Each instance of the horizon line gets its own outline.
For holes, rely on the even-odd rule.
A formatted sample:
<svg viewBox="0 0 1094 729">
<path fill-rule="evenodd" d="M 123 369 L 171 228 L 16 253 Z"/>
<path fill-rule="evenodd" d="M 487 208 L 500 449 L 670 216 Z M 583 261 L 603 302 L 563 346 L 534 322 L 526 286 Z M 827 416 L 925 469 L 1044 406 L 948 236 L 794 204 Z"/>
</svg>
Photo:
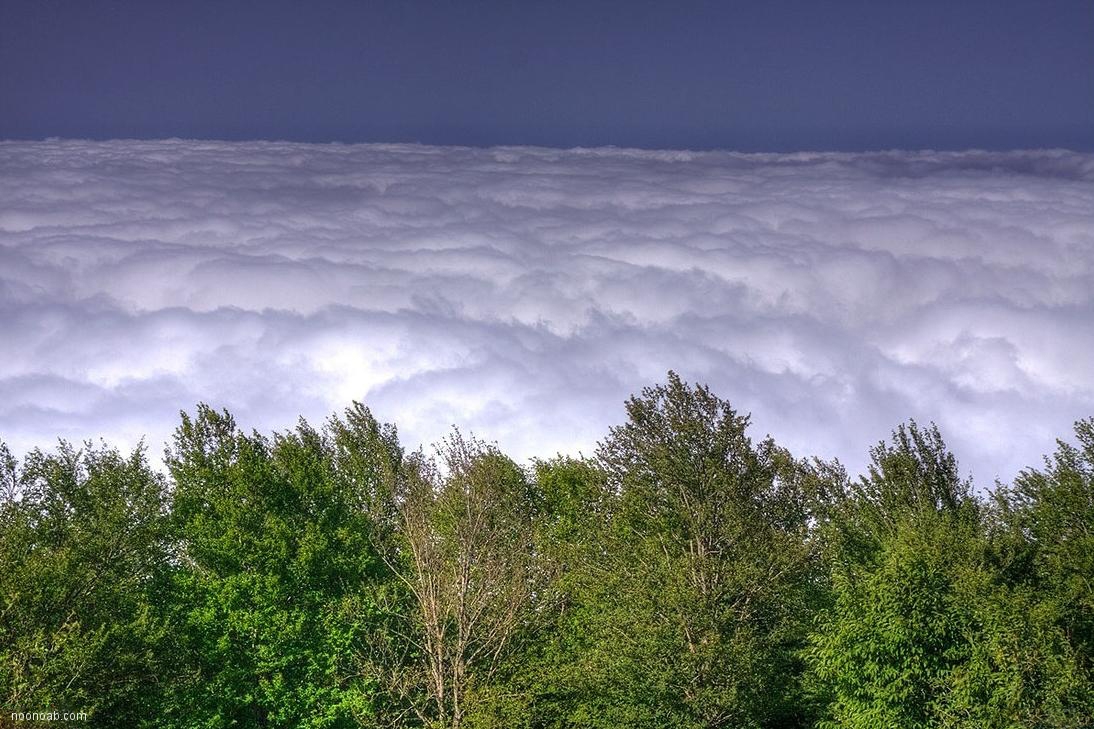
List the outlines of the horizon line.
<svg viewBox="0 0 1094 729">
<path fill-rule="evenodd" d="M 250 145 L 266 144 L 323 147 L 364 147 L 408 147 L 474 150 L 539 150 L 557 152 L 573 152 L 605 150 L 619 152 L 658 152 L 700 154 L 725 154 L 743 156 L 842 155 L 926 154 L 931 153 L 954 154 L 991 154 L 1058 153 L 1094 155 L 1094 146 L 1088 149 L 1062 146 L 1024 147 L 897 147 L 872 147 L 850 150 L 837 147 L 829 148 L 750 149 L 715 146 L 665 147 L 608 144 L 594 145 L 563 145 L 508 143 L 489 144 L 443 143 L 414 140 L 388 140 L 348 141 L 340 139 L 319 140 L 263 137 L 243 138 L 171 136 L 163 137 L 72 137 L 51 135 L 39 137 L 0 137 L 0 144 L 64 142 L 78 142 L 103 144 L 175 142 Z"/>
</svg>

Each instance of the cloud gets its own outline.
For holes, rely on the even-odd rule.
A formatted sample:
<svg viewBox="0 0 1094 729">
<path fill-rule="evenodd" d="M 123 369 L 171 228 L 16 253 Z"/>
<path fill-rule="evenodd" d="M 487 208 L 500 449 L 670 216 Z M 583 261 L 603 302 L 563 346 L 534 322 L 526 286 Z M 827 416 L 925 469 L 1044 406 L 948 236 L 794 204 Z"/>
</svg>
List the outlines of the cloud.
<svg viewBox="0 0 1094 729">
<path fill-rule="evenodd" d="M 611 424 L 622 422 L 624 398 L 673 370 L 707 384 L 752 416 L 757 437 L 769 432 L 801 455 L 837 456 L 858 470 L 869 446 L 907 417 L 938 421 L 960 459 L 982 486 L 1038 462 L 1075 419 L 1094 414 L 1094 155 L 1061 151 L 755 155 L 602 149 L 446 148 L 409 145 L 320 145 L 168 141 L 106 142 L 0 142 L 0 435 L 16 449 L 100 435 L 125 446 L 145 435 L 155 455 L 170 435 L 180 410 L 201 401 L 230 408 L 244 424 L 265 430 L 290 427 L 301 414 L 315 421 L 359 398 L 400 429 L 407 446 L 433 442 L 455 423 L 522 457 L 592 450 Z"/>
</svg>

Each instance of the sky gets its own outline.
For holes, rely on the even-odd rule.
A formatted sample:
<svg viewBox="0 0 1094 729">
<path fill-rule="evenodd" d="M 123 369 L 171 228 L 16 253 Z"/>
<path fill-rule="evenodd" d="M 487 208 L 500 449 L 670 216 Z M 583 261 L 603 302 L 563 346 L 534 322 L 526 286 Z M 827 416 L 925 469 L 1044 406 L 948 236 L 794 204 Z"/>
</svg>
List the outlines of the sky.
<svg viewBox="0 0 1094 729">
<path fill-rule="evenodd" d="M 268 431 L 324 418 L 358 399 L 398 426 L 408 449 L 434 442 L 456 424 L 522 458 L 595 451 L 596 441 L 625 418 L 624 399 L 674 370 L 752 414 L 754 438 L 770 434 L 799 455 L 841 459 L 853 473 L 864 467 L 868 448 L 908 418 L 937 422 L 966 470 L 983 487 L 1040 462 L 1077 419 L 1094 415 L 1094 5 L 1087 1 L 751 2 L 377 2 L 0 0 L 0 438 L 17 450 L 100 436 L 127 449 L 143 439 L 156 461 L 183 411 L 203 402 L 232 410 L 242 425 Z"/>
<path fill-rule="evenodd" d="M 495 1 L 205 0 L 2 0 L 0 15 L 0 138 L 169 138 L 420 143 L 446 145 L 616 146 L 750 151 L 1051 148 L 1094 150 L 1094 4 L 1087 0 L 858 0 L 668 1 L 624 0 Z"/>
<path fill-rule="evenodd" d="M 430 445 L 458 425 L 521 459 L 591 452 L 610 427 L 625 420 L 624 399 L 676 370 L 686 381 L 706 383 L 741 412 L 752 414 L 754 439 L 769 433 L 799 456 L 838 457 L 856 474 L 864 465 L 868 448 L 906 418 L 937 422 L 964 469 L 983 487 L 1040 462 L 1077 419 L 1094 413 L 1094 154 L 1059 151 L 742 154 L 715 152 L 241 142 L 52 140 L 0 144 L 0 436 L 17 450 L 100 435 L 127 448 L 143 437 L 156 458 L 184 410 L 202 401 L 231 410 L 242 426 L 266 431 L 291 427 L 301 414 L 316 423 L 358 399 L 399 428 L 404 446 Z"/>
</svg>

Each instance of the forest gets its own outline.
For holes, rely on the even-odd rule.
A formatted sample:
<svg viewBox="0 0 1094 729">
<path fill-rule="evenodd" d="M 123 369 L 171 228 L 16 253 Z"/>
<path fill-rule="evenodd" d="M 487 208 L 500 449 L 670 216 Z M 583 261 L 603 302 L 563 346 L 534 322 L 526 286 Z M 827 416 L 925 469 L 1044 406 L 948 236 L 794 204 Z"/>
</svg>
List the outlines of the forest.
<svg viewBox="0 0 1094 729">
<path fill-rule="evenodd" d="M 202 405 L 182 415 L 159 471 L 142 448 L 127 454 L 103 443 L 65 444 L 17 457 L 0 448 L 0 726 L 37 726 L 30 712 L 86 712 L 82 727 L 418 727 L 433 729 L 918 727 L 1088 727 L 1094 709 L 1094 419 L 1081 420 L 1039 464 L 1032 464 L 1010 483 L 971 484 L 935 426 L 907 422 L 869 448 L 870 464 L 862 476 L 749 434 L 749 418 L 705 387 L 671 374 L 628 400 L 623 424 L 611 428 L 588 458 L 560 456 L 520 465 L 492 444 L 455 431 L 431 452 L 404 450 L 394 428 L 357 403 L 326 422 L 268 435 L 246 430 L 228 413 Z"/>
</svg>

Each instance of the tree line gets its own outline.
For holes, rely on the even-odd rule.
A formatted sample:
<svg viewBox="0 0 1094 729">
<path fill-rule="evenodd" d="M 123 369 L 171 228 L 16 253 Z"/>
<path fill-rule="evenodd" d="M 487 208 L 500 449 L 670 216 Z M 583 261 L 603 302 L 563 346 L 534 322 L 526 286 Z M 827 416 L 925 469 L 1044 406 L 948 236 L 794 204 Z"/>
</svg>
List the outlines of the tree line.
<svg viewBox="0 0 1094 729">
<path fill-rule="evenodd" d="M 1094 418 L 1078 422 L 1071 441 L 1009 483 L 979 492 L 963 477 L 937 428 L 907 423 L 871 449 L 868 472 L 852 479 L 839 463 L 796 457 L 770 439 L 752 440 L 748 419 L 712 392 L 670 375 L 627 401 L 625 422 L 609 431 L 591 458 L 556 457 L 521 466 L 491 444 L 455 432 L 431 453 L 404 451 L 393 426 L 380 423 L 359 403 L 317 428 L 307 423 L 271 436 L 244 431 L 228 413 L 202 405 L 182 419 L 165 454 L 166 474 L 150 467 L 143 448 L 127 455 L 105 445 L 61 445 L 17 459 L 0 447 L 0 726 L 15 712 L 87 712 L 91 726 L 144 727 L 702 728 L 711 727 L 1087 727 L 1094 712 Z"/>
</svg>

